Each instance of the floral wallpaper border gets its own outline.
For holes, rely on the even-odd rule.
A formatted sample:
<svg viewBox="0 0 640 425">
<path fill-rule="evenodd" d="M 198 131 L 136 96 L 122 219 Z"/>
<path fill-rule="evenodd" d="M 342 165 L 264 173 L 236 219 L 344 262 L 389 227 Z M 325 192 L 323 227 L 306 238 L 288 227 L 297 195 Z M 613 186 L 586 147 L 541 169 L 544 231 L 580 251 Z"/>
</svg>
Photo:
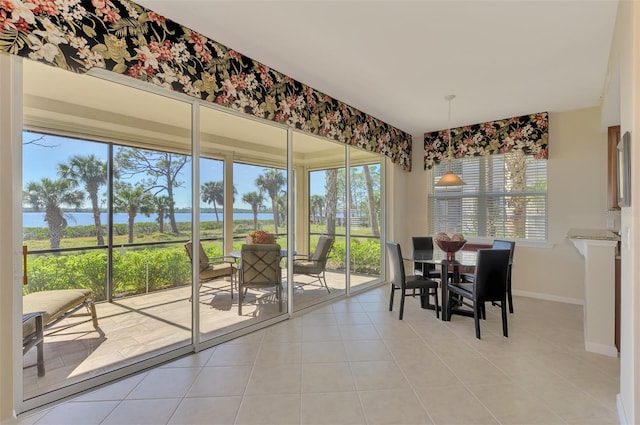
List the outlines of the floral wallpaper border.
<svg viewBox="0 0 640 425">
<path fill-rule="evenodd" d="M 456 159 L 467 156 L 480 156 L 503 153 L 513 150 L 521 150 L 528 154 L 533 155 L 538 159 L 548 159 L 548 112 L 530 114 L 511 118 L 455 128 L 450 129 L 453 155 Z M 448 129 L 424 134 L 424 168 L 428 170 L 448 157 Z"/>
<path fill-rule="evenodd" d="M 412 139 L 410 135 L 398 129 L 226 47 L 135 3 L 125 0 L 0 0 L 0 51 L 39 61 L 78 73 L 83 73 L 94 67 L 102 68 L 251 115 L 291 126 L 302 131 L 385 155 L 405 170 L 411 170 Z"/>
</svg>

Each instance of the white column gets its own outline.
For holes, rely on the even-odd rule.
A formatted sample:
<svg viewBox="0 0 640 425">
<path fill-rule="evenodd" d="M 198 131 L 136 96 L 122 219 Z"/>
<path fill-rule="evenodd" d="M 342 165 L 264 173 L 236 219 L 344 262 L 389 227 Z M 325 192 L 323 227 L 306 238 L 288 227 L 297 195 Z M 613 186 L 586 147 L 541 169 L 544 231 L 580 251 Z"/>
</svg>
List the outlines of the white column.
<svg viewBox="0 0 640 425">
<path fill-rule="evenodd" d="M 570 239 L 585 259 L 585 271 L 584 320 L 585 350 L 613 357 L 617 357 L 618 352 L 614 342 L 615 334 L 615 254 L 617 241 L 576 238 Z"/>
</svg>

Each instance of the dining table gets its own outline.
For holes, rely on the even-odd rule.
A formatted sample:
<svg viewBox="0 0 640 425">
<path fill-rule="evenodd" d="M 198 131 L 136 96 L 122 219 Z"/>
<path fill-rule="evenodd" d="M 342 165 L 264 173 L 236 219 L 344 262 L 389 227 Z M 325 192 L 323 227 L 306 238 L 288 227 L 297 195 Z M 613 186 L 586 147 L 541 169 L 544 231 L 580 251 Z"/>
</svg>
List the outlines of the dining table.
<svg viewBox="0 0 640 425">
<path fill-rule="evenodd" d="M 229 254 L 230 256 L 235 258 L 237 259 L 241 258 L 241 251 L 239 250 L 235 250 L 237 251 L 231 251 Z M 288 253 L 287 249 L 281 249 L 281 258 L 286 258 L 288 254 Z M 296 255 L 296 251 L 294 249 L 293 255 Z"/>
<path fill-rule="evenodd" d="M 459 282 L 461 270 L 472 267 L 475 267 L 477 255 L 476 251 L 459 251 L 455 253 L 454 259 L 447 259 L 446 253 L 438 249 L 436 249 L 431 252 L 414 254 L 409 260 L 416 263 L 431 264 L 440 267 L 441 283 L 441 309 L 442 313 L 441 318 L 444 321 L 450 321 L 452 311 L 448 307 L 449 296 L 447 285 L 450 279 L 454 282 Z M 455 309 L 454 313 L 465 315 L 472 315 L 473 313 L 463 309 Z M 422 308 L 434 308 L 432 305 L 424 304 Z"/>
</svg>

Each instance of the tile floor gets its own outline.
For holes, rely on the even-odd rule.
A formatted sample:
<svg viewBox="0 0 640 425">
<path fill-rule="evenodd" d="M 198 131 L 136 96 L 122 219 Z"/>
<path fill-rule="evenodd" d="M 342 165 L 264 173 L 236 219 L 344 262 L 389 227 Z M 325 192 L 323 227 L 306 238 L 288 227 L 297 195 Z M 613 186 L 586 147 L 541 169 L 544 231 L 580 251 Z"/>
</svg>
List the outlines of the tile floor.
<svg viewBox="0 0 640 425">
<path fill-rule="evenodd" d="M 39 378 L 36 367 L 36 349 L 31 349 L 23 358 L 24 369 L 23 384 L 25 400 L 77 382 L 136 363 L 164 352 L 191 344 L 191 316 L 190 287 L 182 287 L 114 300 L 112 303 L 98 302 L 96 308 L 100 330 L 94 329 L 90 320 L 85 317 L 68 318 L 47 330 L 44 347 L 46 372 L 45 376 Z M 249 290 L 243 303 L 243 314 L 239 317 L 237 289 L 233 299 L 229 295 L 229 281 L 218 280 L 205 283 L 200 291 L 200 325 L 202 341 L 212 339 L 280 315 L 273 288 Z M 345 273 L 327 272 L 327 280 L 331 293 L 307 276 L 299 275 L 295 276 L 294 303 L 296 309 L 303 309 L 343 295 L 345 290 Z M 351 275 L 352 288 L 374 283 L 374 277 Z"/>
<path fill-rule="evenodd" d="M 16 423 L 22 424 L 414 424 L 618 424 L 615 397 L 619 390 L 619 360 L 586 352 L 583 348 L 582 307 L 520 297 L 515 297 L 515 314 L 509 316 L 509 339 L 502 338 L 498 308 L 487 307 L 488 319 L 481 323 L 483 340 L 475 339 L 472 318 L 456 316 L 448 323 L 437 320 L 433 311 L 419 309 L 419 300 L 407 299 L 404 321 L 397 320 L 397 311 L 387 312 L 388 293 L 386 285 L 346 300 L 341 300 L 312 312 L 79 396 L 41 411 L 21 415 Z"/>
</svg>

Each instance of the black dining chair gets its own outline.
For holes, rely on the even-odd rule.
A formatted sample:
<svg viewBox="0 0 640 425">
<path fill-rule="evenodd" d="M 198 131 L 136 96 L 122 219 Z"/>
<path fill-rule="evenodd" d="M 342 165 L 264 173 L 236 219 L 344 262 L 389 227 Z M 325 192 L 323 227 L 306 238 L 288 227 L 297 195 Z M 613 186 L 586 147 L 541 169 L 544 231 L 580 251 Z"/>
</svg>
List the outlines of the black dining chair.
<svg viewBox="0 0 640 425">
<path fill-rule="evenodd" d="M 399 320 L 403 319 L 405 297 L 414 295 L 406 291 L 418 289 L 421 299 L 421 306 L 424 307 L 428 304 L 430 294 L 434 296 L 436 315 L 439 319 L 438 300 L 438 289 L 439 283 L 433 280 L 422 277 L 424 276 L 406 275 L 400 246 L 397 242 L 386 241 L 386 250 L 389 263 L 389 278 L 391 285 L 389 311 L 393 311 L 394 295 L 396 290 L 401 290 L 401 296 L 399 314 Z"/>
<path fill-rule="evenodd" d="M 436 269 L 435 265 L 421 262 L 415 260 L 426 259 L 433 259 L 434 248 L 433 239 L 431 236 L 420 236 L 418 237 L 412 237 L 412 257 L 413 261 L 414 275 L 432 279 L 440 279 L 440 271 Z"/>
<path fill-rule="evenodd" d="M 492 249 L 506 249 L 510 251 L 508 274 L 507 288 L 506 290 L 507 292 L 509 311 L 512 315 L 513 311 L 513 303 L 511 283 L 513 260 L 515 249 L 516 242 L 504 240 L 495 239 L 492 245 Z M 473 273 L 465 273 L 461 275 L 462 281 L 472 283 L 474 277 Z"/>
<path fill-rule="evenodd" d="M 473 283 L 456 282 L 448 284 L 449 295 L 454 294 L 458 297 L 449 297 L 447 308 L 449 312 L 453 311 L 454 306 L 464 305 L 472 308 L 475 325 L 476 338 L 480 339 L 480 317 L 485 318 L 484 302 L 492 302 L 501 307 L 503 336 L 508 337 L 507 318 L 507 289 L 509 258 L 510 254 L 509 250 L 499 249 L 481 249 L 477 251 L 477 256 Z"/>
</svg>

